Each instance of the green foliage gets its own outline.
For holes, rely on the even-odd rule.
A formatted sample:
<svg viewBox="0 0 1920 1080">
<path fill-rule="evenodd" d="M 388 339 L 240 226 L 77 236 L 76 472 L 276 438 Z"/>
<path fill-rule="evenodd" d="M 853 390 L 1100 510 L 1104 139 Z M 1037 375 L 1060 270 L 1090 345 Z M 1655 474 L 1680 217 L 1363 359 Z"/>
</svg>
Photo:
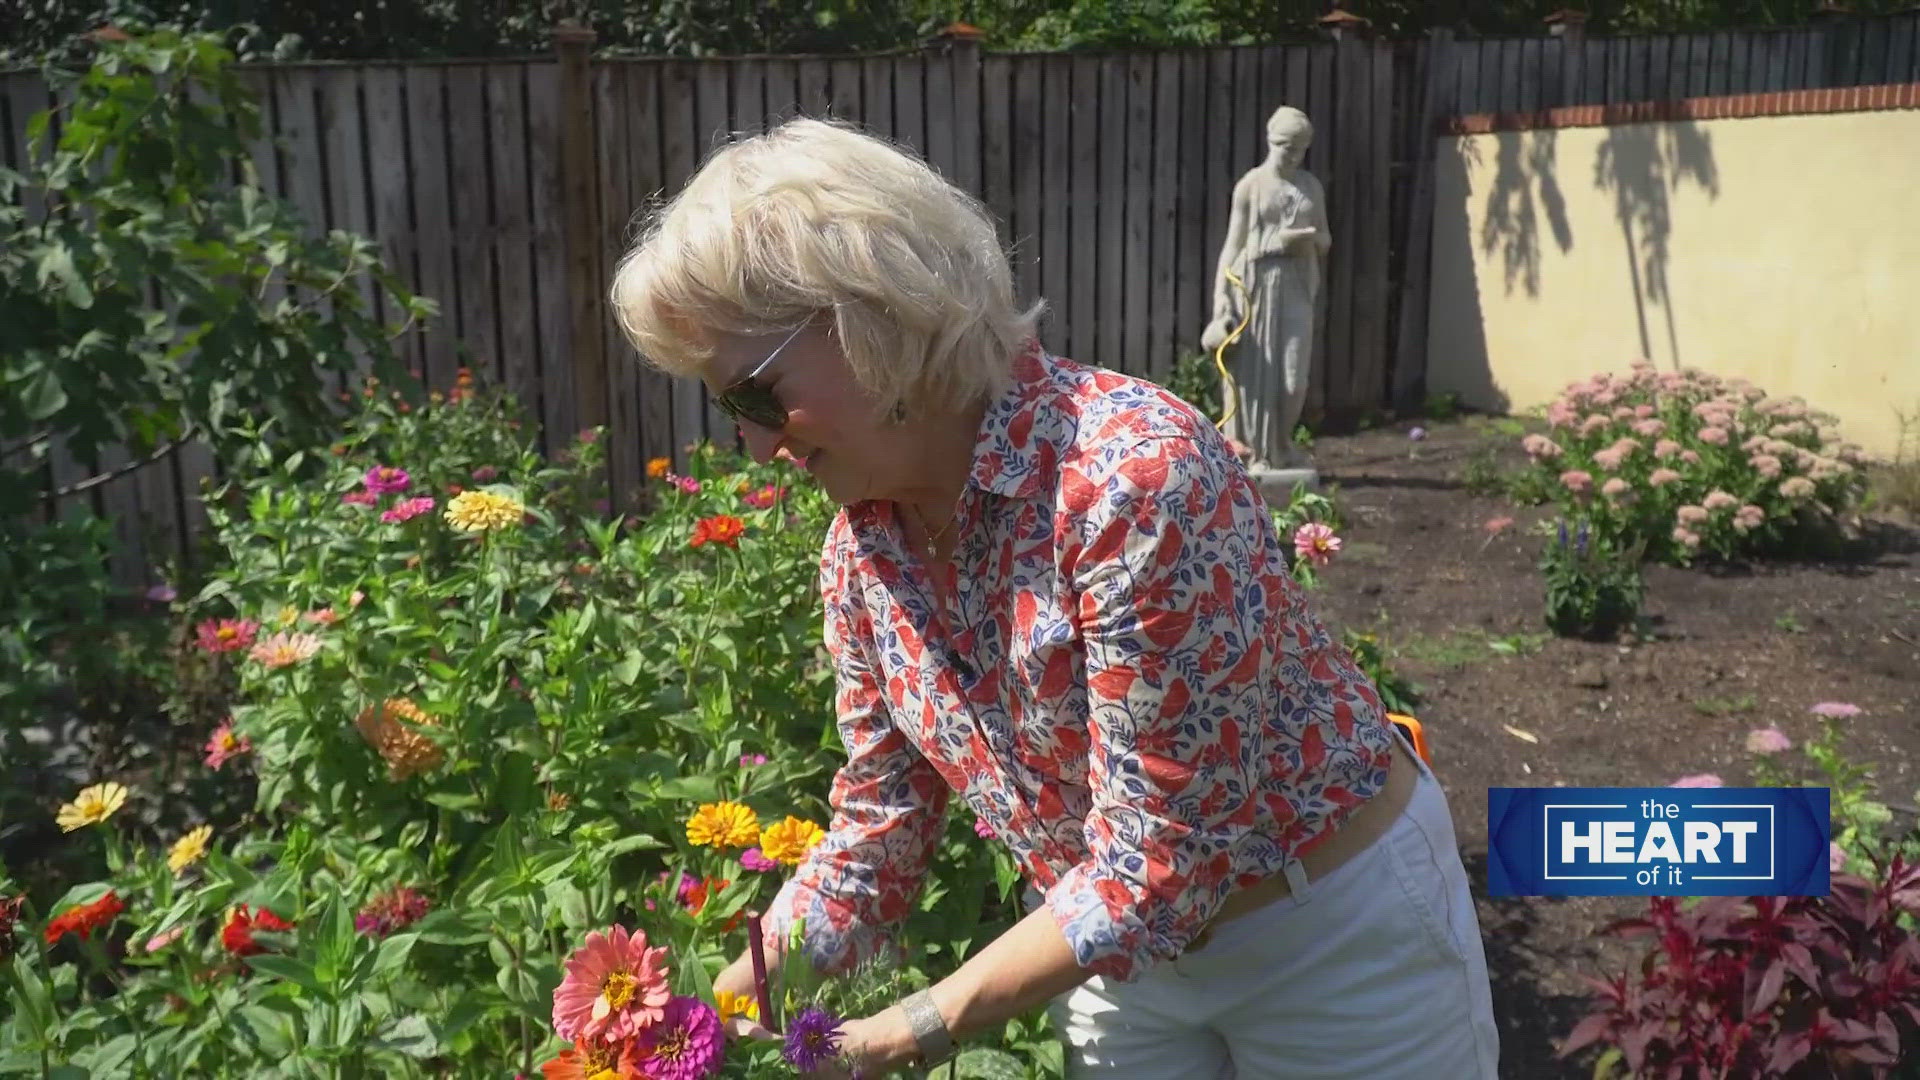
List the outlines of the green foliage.
<svg viewBox="0 0 1920 1080">
<path fill-rule="evenodd" d="M 325 391 L 329 376 L 366 366 L 389 376 L 398 371 L 373 297 L 397 318 L 429 315 L 432 305 L 411 296 L 382 265 L 373 241 L 339 232 L 314 240 L 287 206 L 263 194 L 255 181 L 248 143 L 259 135 L 258 109 L 234 77 L 231 53 L 212 35 L 185 35 L 169 30 L 103 47 L 84 74 L 59 76 L 72 101 L 59 115 L 58 138 L 21 173 L 0 168 L 0 386 L 0 445 L 8 450 L 0 477 L 0 516 L 27 510 L 53 437 L 60 436 L 76 459 L 91 462 L 101 447 L 124 443 L 138 459 L 203 435 L 223 455 L 235 450 L 241 421 L 271 416 L 280 438 L 317 441 L 338 422 Z M 45 147 L 53 114 L 42 112 L 29 125 L 29 143 Z"/>
<path fill-rule="evenodd" d="M 1546 623 L 1558 635 L 1599 640 L 1612 639 L 1621 629 L 1631 626 L 1638 615 L 1643 589 L 1638 546 L 1624 546 L 1583 519 L 1570 531 L 1565 520 L 1559 523 L 1556 536 L 1549 542 L 1539 566 L 1546 580 Z"/>
<path fill-rule="evenodd" d="M 1183 354 L 1176 362 L 1166 388 L 1189 403 L 1210 419 L 1218 419 L 1224 412 L 1223 385 L 1219 370 L 1212 355 L 1201 352 Z"/>
<path fill-rule="evenodd" d="M 1541 633 L 1515 633 L 1504 635 L 1494 635 L 1483 629 L 1452 631 L 1437 637 L 1418 635 L 1395 639 L 1391 650 L 1395 656 L 1448 667 L 1457 667 L 1503 658 L 1527 656 L 1537 652 L 1552 635 Z"/>
<path fill-rule="evenodd" d="M 1294 540 L 1300 527 L 1310 524 L 1323 525 L 1337 533 L 1341 526 L 1336 504 L 1329 497 L 1307 490 L 1304 484 L 1297 484 L 1293 489 L 1287 506 L 1271 511 L 1277 535 L 1289 559 L 1290 574 L 1306 589 L 1317 587 L 1317 570 L 1311 559 L 1301 553 Z"/>
<path fill-rule="evenodd" d="M 1833 841 L 1846 855 L 1845 872 L 1860 874 L 1891 862 L 1897 855 L 1910 865 L 1920 858 L 1920 827 L 1911 822 L 1904 827 L 1896 827 L 1894 811 L 1882 798 L 1872 770 L 1848 758 L 1841 747 L 1843 723 L 1837 719 L 1823 716 L 1819 733 L 1800 747 L 1812 775 L 1806 777 L 1775 756 L 1756 756 L 1753 767 L 1753 783 L 1760 786 L 1789 786 L 1803 783 L 1828 788 Z"/>
<path fill-rule="evenodd" d="M 1159 48 L 1206 45 L 1222 41 L 1223 27 L 1210 0 L 1072 0 L 1065 4 L 1049 5 L 1015 37 L 994 42 L 998 47 L 1028 51 L 1106 50 L 1134 48 Z"/>
<path fill-rule="evenodd" d="M 1839 442 L 1833 416 L 1810 409 L 1800 399 L 1774 399 L 1744 380 L 1724 380 L 1700 371 L 1661 374 L 1642 362 L 1626 377 L 1599 375 L 1570 385 L 1548 410 L 1549 434 L 1528 434 L 1521 443 L 1531 459 L 1531 483 L 1547 491 L 1565 517 L 1587 520 L 1602 542 L 1623 549 L 1638 546 L 1652 559 L 1683 564 L 1699 553 L 1725 557 L 1814 548 L 1832 541 L 1839 523 L 1856 508 L 1865 489 L 1861 449 Z"/>
<path fill-rule="evenodd" d="M 1387 651 L 1376 635 L 1349 630 L 1343 631 L 1343 643 L 1362 671 L 1366 673 L 1378 691 L 1387 711 L 1408 715 L 1415 715 L 1421 699 L 1417 686 L 1394 669 Z"/>
<path fill-rule="evenodd" d="M 106 931 L 27 952 L 8 969 L 7 1008 L 23 1020 L 0 1027 L 0 1067 L 78 1066 L 101 1076 L 530 1074 L 562 1048 L 550 1032 L 551 993 L 586 934 L 620 922 L 670 950 L 674 992 L 709 997 L 712 976 L 744 946 L 743 911 L 768 905 L 781 877 L 744 869 L 739 847 L 696 846 L 685 825 L 700 805 L 737 800 L 764 826 L 789 816 L 824 821 L 826 780 L 839 755 L 818 614 L 817 555 L 830 504 L 783 466 L 757 467 L 706 447 L 692 454 L 687 477 L 657 476 L 644 521 L 604 519 L 599 433 L 587 432 L 551 463 L 536 454 L 513 402 L 463 381 L 450 398 L 419 405 L 369 385 L 345 439 L 310 452 L 284 450 L 256 435 L 208 506 L 227 563 L 181 605 L 192 621 L 243 620 L 256 645 L 200 654 L 233 680 L 232 727 L 245 748 L 219 768 L 258 778 L 249 818 L 216 828 L 207 857 L 173 873 L 165 849 L 194 823 L 163 804 L 156 838 L 117 815 L 64 840 L 83 872 L 36 887 L 22 934 L 34 941 L 49 917 L 112 889 L 125 909 Z M 901 935 L 913 962 L 824 985 L 802 973 L 785 984 L 790 994 L 856 1012 L 945 973 L 1018 917 L 1012 859 L 953 814 L 931 882 Z M 456 489 L 518 502 L 486 531 L 460 532 L 447 518 Z M 291 930 L 254 933 L 263 952 L 236 956 L 225 933 L 236 904 L 284 918 Z M 411 925 L 373 927 L 370 904 L 404 886 L 432 907 Z M 737 1054 L 726 1076 L 769 1075 L 773 1048 Z M 1044 1017 L 1016 1024 L 1002 1050 L 1045 1040 Z M 432 510 L 396 521 L 413 498 L 435 499 Z M 99 776 L 128 783 L 142 799 L 144 776 Z M 62 1019 L 40 1024 L 42 1000 Z"/>
</svg>

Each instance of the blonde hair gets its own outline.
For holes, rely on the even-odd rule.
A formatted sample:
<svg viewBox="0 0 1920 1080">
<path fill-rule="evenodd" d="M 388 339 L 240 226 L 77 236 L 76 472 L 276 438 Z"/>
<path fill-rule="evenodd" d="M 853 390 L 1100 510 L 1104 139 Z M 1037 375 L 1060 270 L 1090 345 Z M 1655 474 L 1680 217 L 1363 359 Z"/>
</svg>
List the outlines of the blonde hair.
<svg viewBox="0 0 1920 1080">
<path fill-rule="evenodd" d="M 609 297 L 624 333 L 647 361 L 673 375 L 695 375 L 712 357 L 714 333 L 757 335 L 793 328 L 820 313 L 831 311 L 833 328 L 857 382 L 874 396 L 877 412 L 919 413 L 931 406 L 977 404 L 1004 389 L 1015 353 L 1034 332 L 1042 307 L 1017 308 L 1009 264 L 985 207 L 916 157 L 847 124 L 802 118 L 717 150 L 677 196 L 653 214 L 638 243 L 621 259 L 613 278 Z"/>
</svg>

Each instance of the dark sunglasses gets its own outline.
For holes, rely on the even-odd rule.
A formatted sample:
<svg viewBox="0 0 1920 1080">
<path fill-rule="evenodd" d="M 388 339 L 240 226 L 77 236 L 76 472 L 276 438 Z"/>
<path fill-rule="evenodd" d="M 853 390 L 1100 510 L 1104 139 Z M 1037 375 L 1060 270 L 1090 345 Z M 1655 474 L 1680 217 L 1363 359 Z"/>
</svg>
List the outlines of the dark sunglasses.
<svg viewBox="0 0 1920 1080">
<path fill-rule="evenodd" d="M 746 375 L 730 384 L 713 399 L 716 406 L 735 421 L 748 421 L 769 430 L 777 431 L 785 428 L 789 418 L 787 409 L 770 387 L 760 382 L 758 378 L 805 327 L 804 323 L 798 327 L 758 365 Z"/>
</svg>

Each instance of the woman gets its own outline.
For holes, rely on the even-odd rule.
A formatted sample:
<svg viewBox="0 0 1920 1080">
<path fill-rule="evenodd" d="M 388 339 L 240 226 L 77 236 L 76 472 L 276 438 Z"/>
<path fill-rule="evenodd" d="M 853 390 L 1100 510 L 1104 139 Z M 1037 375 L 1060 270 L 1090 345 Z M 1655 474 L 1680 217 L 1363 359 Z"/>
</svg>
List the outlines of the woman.
<svg viewBox="0 0 1920 1080">
<path fill-rule="evenodd" d="M 824 545 L 820 574 L 840 731 L 849 755 L 831 787 L 832 827 L 771 906 L 767 939 L 776 949 L 801 917 L 812 962 L 835 973 L 878 954 L 911 905 L 955 793 L 1008 846 L 1025 871 L 1035 910 L 928 992 L 846 1026 L 843 1047 L 866 1075 L 943 1056 L 960 1040 L 1050 1001 L 1077 1076 L 1493 1077 L 1496 1041 L 1479 932 L 1442 791 L 1386 723 L 1376 691 L 1306 606 L 1264 505 L 1222 438 L 1203 416 L 1156 385 L 1049 356 L 1034 339 L 1038 311 L 1015 306 L 1008 264 L 983 208 L 913 157 L 846 127 L 801 119 L 719 150 L 658 217 L 615 274 L 611 301 L 639 352 L 669 372 L 703 378 L 758 460 L 799 460 L 841 507 Z M 715 984 L 735 993 L 752 986 L 744 955 Z"/>
</svg>

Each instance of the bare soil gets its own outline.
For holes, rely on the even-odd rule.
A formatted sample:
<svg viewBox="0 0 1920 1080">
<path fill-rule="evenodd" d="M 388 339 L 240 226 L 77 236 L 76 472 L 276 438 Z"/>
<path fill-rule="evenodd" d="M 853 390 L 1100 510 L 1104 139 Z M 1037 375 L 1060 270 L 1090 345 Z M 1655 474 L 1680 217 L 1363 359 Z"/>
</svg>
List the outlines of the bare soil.
<svg viewBox="0 0 1920 1080">
<path fill-rule="evenodd" d="M 1920 777 L 1920 534 L 1900 521 L 1869 521 L 1870 543 L 1852 560 L 1685 568 L 1649 567 L 1645 608 L 1652 640 L 1600 643 L 1553 638 L 1544 632 L 1542 579 L 1536 565 L 1544 539 L 1532 530 L 1550 511 L 1473 493 L 1463 480 L 1494 455 L 1504 468 L 1521 464 L 1516 438 L 1496 433 L 1486 419 L 1425 423 L 1427 438 L 1410 439 L 1411 421 L 1317 442 L 1313 457 L 1342 514 L 1346 550 L 1324 575 L 1317 602 L 1334 625 L 1376 632 L 1424 693 L 1420 712 L 1475 886 L 1503 1039 L 1504 1077 L 1590 1077 L 1590 1057 L 1558 1060 L 1557 1046 L 1587 1005 L 1585 976 L 1622 971 L 1638 955 L 1597 934 L 1609 921 L 1644 910 L 1644 899 L 1493 900 L 1485 896 L 1487 788 L 1495 786 L 1654 786 L 1693 773 L 1716 773 L 1731 786 L 1748 781 L 1747 732 L 1771 722 L 1800 743 L 1819 729 L 1809 707 L 1821 701 L 1851 701 L 1865 712 L 1848 723 L 1843 746 L 1852 759 L 1873 767 L 1885 801 L 1912 806 Z M 1514 523 L 1493 534 L 1486 523 L 1505 516 Z"/>
</svg>

